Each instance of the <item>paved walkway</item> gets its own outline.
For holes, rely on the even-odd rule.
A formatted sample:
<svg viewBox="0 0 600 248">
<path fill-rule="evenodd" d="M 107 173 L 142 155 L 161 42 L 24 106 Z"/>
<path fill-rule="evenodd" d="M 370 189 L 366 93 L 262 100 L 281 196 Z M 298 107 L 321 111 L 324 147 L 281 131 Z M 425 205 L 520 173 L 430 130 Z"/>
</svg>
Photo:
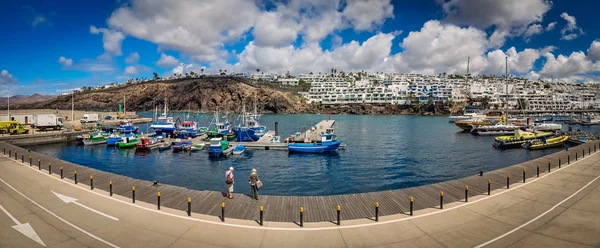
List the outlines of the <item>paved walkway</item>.
<svg viewBox="0 0 600 248">
<path fill-rule="evenodd" d="M 366 219 L 344 221 L 338 226 L 328 222 L 306 223 L 303 228 L 293 223 L 267 222 L 261 227 L 255 221 L 228 219 L 223 223 L 218 217 L 194 214 L 190 217 L 183 211 L 165 208 L 157 211 L 155 205 L 139 202 L 132 204 L 130 199 L 116 195 L 111 198 L 106 192 L 97 189 L 90 191 L 87 185 L 75 185 L 69 180 L 60 180 L 56 174 L 49 175 L 45 172 L 0 155 L 0 222 L 0 247 L 39 247 L 43 244 L 48 247 L 472 247 L 481 245 L 495 247 L 600 247 L 600 169 L 600 154 L 593 154 L 538 178 L 530 178 L 527 183 L 512 184 L 510 189 L 498 189 L 493 191 L 491 196 L 482 195 L 470 197 L 468 203 L 456 202 L 445 205 L 443 210 L 432 208 L 416 211 L 413 216 L 403 214 L 380 217 L 379 223 Z"/>
</svg>

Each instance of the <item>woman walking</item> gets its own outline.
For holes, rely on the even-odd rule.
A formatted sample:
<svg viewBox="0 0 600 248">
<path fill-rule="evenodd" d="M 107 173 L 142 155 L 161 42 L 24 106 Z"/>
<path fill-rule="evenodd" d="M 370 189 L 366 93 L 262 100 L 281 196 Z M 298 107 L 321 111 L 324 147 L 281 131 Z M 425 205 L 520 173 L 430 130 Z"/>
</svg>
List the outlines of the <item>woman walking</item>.
<svg viewBox="0 0 600 248">
<path fill-rule="evenodd" d="M 262 183 L 261 183 L 257 173 L 257 171 L 256 169 L 252 169 L 252 172 L 249 177 L 249 183 L 251 184 L 252 198 L 252 199 L 257 200 L 259 200 L 258 192 L 258 188 L 260 187 Z"/>
<path fill-rule="evenodd" d="M 228 171 L 225 174 L 225 180 L 227 187 L 227 198 L 232 199 L 234 198 L 232 193 L 233 193 L 234 176 L 233 171 L 234 171 L 233 167 L 230 167 Z"/>
</svg>

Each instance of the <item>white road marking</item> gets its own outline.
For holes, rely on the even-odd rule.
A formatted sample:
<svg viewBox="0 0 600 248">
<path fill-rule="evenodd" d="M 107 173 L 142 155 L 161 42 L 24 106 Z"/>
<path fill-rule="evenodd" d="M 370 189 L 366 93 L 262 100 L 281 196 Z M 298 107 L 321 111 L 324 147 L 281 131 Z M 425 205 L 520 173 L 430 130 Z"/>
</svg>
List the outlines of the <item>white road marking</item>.
<svg viewBox="0 0 600 248">
<path fill-rule="evenodd" d="M 51 191 L 53 193 L 64 202 L 67 203 L 72 203 L 89 210 L 93 212 L 98 214 L 116 221 L 120 220 L 119 219 L 110 215 L 104 213 L 87 206 L 76 201 L 79 199 L 74 198 Z"/>
<path fill-rule="evenodd" d="M 23 224 L 21 223 L 13 216 L 1 205 L 0 206 L 0 210 L 2 210 L 16 225 L 12 226 L 12 228 L 29 238 L 43 246 L 46 247 L 45 243 L 44 243 L 34 230 L 29 223 L 25 223 Z"/>
<path fill-rule="evenodd" d="M 490 244 L 498 240 L 511 234 L 520 229 L 537 220 L 550 212 L 555 209 L 560 205 L 562 204 L 573 197 L 600 178 L 600 176 L 597 176 L 597 177 L 568 197 L 555 205 L 553 207 L 529 221 L 504 234 L 493 239 L 485 243 L 476 246 L 476 248 L 479 248 Z"/>
<path fill-rule="evenodd" d="M 58 219 L 76 229 L 95 239 L 104 243 L 114 248 L 119 248 L 119 246 L 117 246 L 92 234 L 73 224 L 62 218 L 56 214 L 50 211 L 31 199 L 13 187 L 5 181 L 4 180 L 0 178 L 1 183 L 2 182 L 13 190 L 20 195 L 40 208 Z"/>
<path fill-rule="evenodd" d="M 28 163 L 22 163 L 16 159 L 15 162 L 20 163 L 25 167 L 44 175 L 52 178 L 60 182 L 86 191 L 93 194 L 125 204 L 134 207 L 142 209 L 156 213 L 187 220 L 217 225 L 253 229 L 284 231 L 311 231 L 330 230 L 343 229 L 358 228 L 381 225 L 405 221 L 442 213 L 463 207 L 501 195 L 527 185 L 578 163 L 594 155 L 590 155 L 582 158 L 556 169 L 537 178 L 531 179 L 526 182 L 489 196 L 485 195 L 480 199 L 449 208 L 416 216 L 412 216 L 400 219 L 395 219 L 386 221 L 382 221 L 370 223 L 344 226 L 309 228 L 310 227 L 296 228 L 272 227 L 256 226 L 226 223 L 200 219 L 168 213 L 134 204 L 130 202 L 121 200 L 95 191 L 88 191 L 85 187 L 70 183 L 57 177 L 55 177 L 33 167 L 28 166 Z"/>
</svg>

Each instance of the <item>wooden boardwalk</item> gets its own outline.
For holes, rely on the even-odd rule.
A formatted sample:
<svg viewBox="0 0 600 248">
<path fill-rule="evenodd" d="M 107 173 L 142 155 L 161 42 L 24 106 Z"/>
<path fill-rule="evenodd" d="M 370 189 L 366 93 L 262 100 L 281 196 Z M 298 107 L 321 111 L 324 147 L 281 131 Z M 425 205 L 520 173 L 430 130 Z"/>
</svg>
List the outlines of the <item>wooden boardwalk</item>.
<svg viewBox="0 0 600 248">
<path fill-rule="evenodd" d="M 595 141 L 529 161 L 493 171 L 485 172 L 480 176 L 478 171 L 474 171 L 472 176 L 429 185 L 403 189 L 366 193 L 328 196 L 261 196 L 260 201 L 254 201 L 248 195 L 236 194 L 234 199 L 226 199 L 221 192 L 192 190 L 182 187 L 160 184 L 154 187 L 152 182 L 130 178 L 82 166 L 40 154 L 6 143 L 0 143 L 0 148 L 14 159 L 16 151 L 19 162 L 22 157 L 27 164 L 31 155 L 32 166 L 37 167 L 39 158 L 42 170 L 47 171 L 49 162 L 52 166 L 52 173 L 59 174 L 61 165 L 65 177 L 73 180 L 75 170 L 80 184 L 90 185 L 90 176 L 93 176 L 94 188 L 109 191 L 109 181 L 113 181 L 113 193 L 132 198 L 132 186 L 135 186 L 136 201 L 142 201 L 153 204 L 157 202 L 157 192 L 161 192 L 161 206 L 187 211 L 187 199 L 192 198 L 191 213 L 221 216 L 221 203 L 225 202 L 226 218 L 257 220 L 259 213 L 259 206 L 264 206 L 264 220 L 269 221 L 288 222 L 299 221 L 299 208 L 304 207 L 304 222 L 332 221 L 336 219 L 336 207 L 341 205 L 341 220 L 369 218 L 373 217 L 375 212 L 375 201 L 380 203 L 380 216 L 409 213 L 409 198 L 414 196 L 414 210 L 429 208 L 439 208 L 439 193 L 443 190 L 445 204 L 457 201 L 464 201 L 464 186 L 469 186 L 469 196 L 487 194 L 488 180 L 491 180 L 491 190 L 506 188 L 507 174 L 510 174 L 510 185 L 519 184 L 523 181 L 523 169 L 526 169 L 526 178 L 536 177 L 537 166 L 540 166 L 540 175 L 547 173 L 549 162 L 551 169 L 559 167 L 559 160 L 562 166 L 588 155 L 599 149 L 599 142 Z"/>
</svg>

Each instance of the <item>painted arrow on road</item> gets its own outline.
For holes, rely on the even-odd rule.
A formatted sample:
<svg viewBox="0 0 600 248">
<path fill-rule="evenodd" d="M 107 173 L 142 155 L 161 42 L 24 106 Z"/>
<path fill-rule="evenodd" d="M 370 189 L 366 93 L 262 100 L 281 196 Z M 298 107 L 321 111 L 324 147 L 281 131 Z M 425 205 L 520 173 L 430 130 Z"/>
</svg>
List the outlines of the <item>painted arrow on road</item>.
<svg viewBox="0 0 600 248">
<path fill-rule="evenodd" d="M 13 216 L 1 205 L 0 204 L 0 208 L 16 225 L 12 226 L 15 230 L 19 232 L 36 242 L 45 247 L 47 246 L 44 243 L 34 230 L 29 223 L 21 223 Z"/>
<path fill-rule="evenodd" d="M 78 199 L 67 196 L 51 191 L 54 194 L 64 202 L 67 203 L 72 203 L 79 206 L 89 210 L 103 216 L 113 220 L 118 221 L 119 219 L 110 215 L 106 214 L 77 202 Z"/>
</svg>

